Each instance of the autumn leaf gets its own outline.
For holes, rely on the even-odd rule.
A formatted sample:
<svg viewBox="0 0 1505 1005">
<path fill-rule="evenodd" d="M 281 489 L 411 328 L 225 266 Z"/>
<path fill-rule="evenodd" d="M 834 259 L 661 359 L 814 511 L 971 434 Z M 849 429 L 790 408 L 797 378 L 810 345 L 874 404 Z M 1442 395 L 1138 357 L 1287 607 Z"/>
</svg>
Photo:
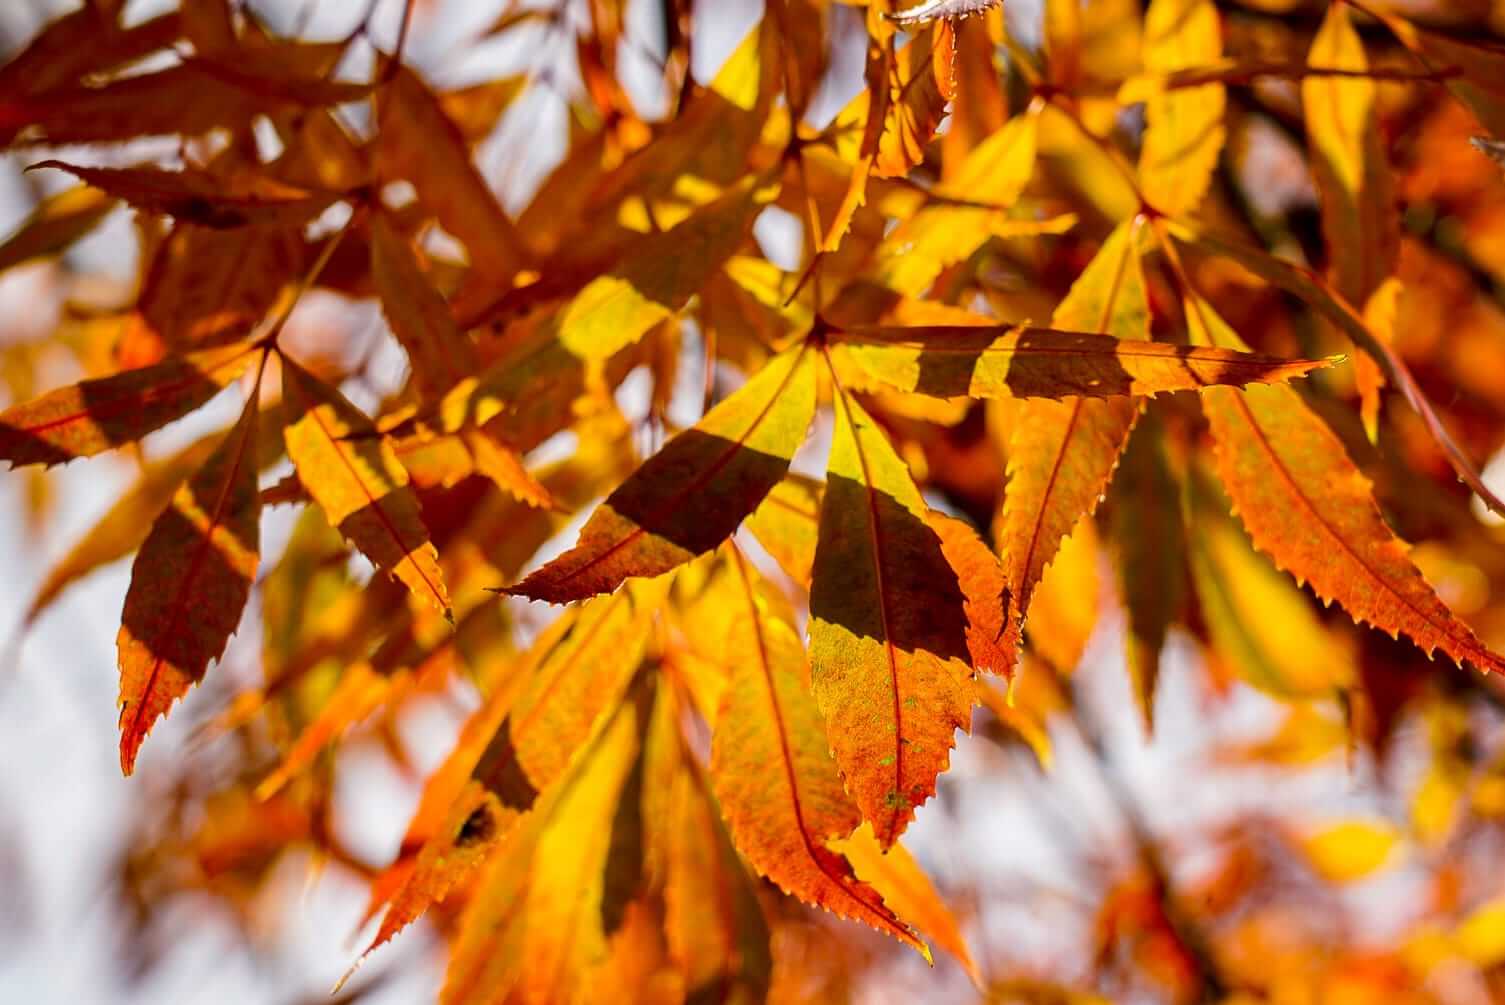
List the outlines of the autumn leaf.
<svg viewBox="0 0 1505 1005">
<path fill-rule="evenodd" d="M 334 196 L 310 193 L 269 179 L 250 176 L 241 184 L 227 184 L 227 180 L 201 170 L 167 171 L 149 167 L 123 168 L 86 167 L 57 160 L 46 160 L 30 165 L 27 170 L 51 168 L 67 171 L 90 185 L 141 210 L 171 216 L 184 222 L 211 228 L 226 229 L 255 225 L 299 225 L 318 215 L 334 201 Z"/>
<path fill-rule="evenodd" d="M 998 558 L 972 527 L 960 520 L 937 513 L 930 513 L 927 521 L 939 537 L 944 556 L 955 572 L 965 600 L 964 607 L 967 620 L 966 636 L 971 665 L 978 672 L 1011 675 L 1018 660 L 1017 652 L 1005 646 L 1008 641 L 1017 637 L 1017 633 L 1008 633 L 1004 620 L 1007 613 L 1001 600 L 1005 590 L 1003 574 Z"/>
<path fill-rule="evenodd" d="M 1195 209 L 1206 193 L 1224 143 L 1225 89 L 1220 83 L 1207 83 L 1197 87 L 1165 92 L 1146 101 L 1146 126 L 1139 163 L 1139 177 L 1144 199 L 1159 212 L 1177 216 Z M 1151 0 L 1145 19 L 1144 65 L 1147 71 L 1165 73 L 1216 61 L 1222 54 L 1220 15 L 1212 0 Z"/>
<path fill-rule="evenodd" d="M 527 256 L 525 242 L 471 161 L 463 136 L 437 99 L 412 70 L 398 66 L 377 93 L 376 169 L 385 181 L 404 179 L 414 184 L 419 197 L 444 228 L 464 244 L 480 272 L 494 279 L 509 279 Z"/>
<path fill-rule="evenodd" d="M 38 258 L 61 253 L 96 227 L 117 206 L 114 198 L 94 187 L 82 185 L 63 191 L 40 202 L 16 230 L 0 246 L 0 272 Z"/>
<path fill-rule="evenodd" d="M 245 607 L 258 563 L 260 504 L 257 482 L 257 394 L 253 393 L 238 424 L 202 468 L 179 489 L 168 508 L 157 518 L 134 563 L 117 644 L 121 671 L 120 706 L 120 761 L 124 774 L 131 775 L 139 748 L 151 726 L 194 684 L 202 679 L 209 663 L 219 658 Z"/>
<path fill-rule="evenodd" d="M 1460 665 L 1466 662 L 1484 670 L 1505 671 L 1505 661 L 1480 643 L 1472 631 L 1449 611 L 1407 556 L 1407 547 L 1388 526 L 1373 497 L 1371 485 L 1324 422 L 1290 388 L 1272 387 L 1243 390 L 1217 389 L 1203 396 L 1203 408 L 1213 431 L 1217 470 L 1237 513 L 1257 547 L 1326 602 L 1339 602 L 1354 618 L 1394 635 L 1404 634 L 1429 654 L 1440 649 Z M 1200 340 L 1240 345 L 1240 340 L 1204 300 L 1190 292 L 1187 305 L 1188 323 Z"/>
<path fill-rule="evenodd" d="M 109 377 L 83 381 L 0 412 L 0 457 L 13 467 L 37 463 L 49 466 L 92 455 L 135 441 L 203 405 L 247 369 L 256 358 L 256 346 L 241 344 L 170 359 L 157 365 L 131 370 Z"/>
<path fill-rule="evenodd" d="M 814 412 L 816 391 L 814 353 L 803 343 L 792 348 L 705 416 L 698 424 L 675 438 L 607 499 L 586 524 L 575 547 L 505 592 L 559 603 L 613 590 L 630 576 L 656 576 L 714 548 L 729 535 L 783 477 L 794 452 L 803 441 Z"/>
<path fill-rule="evenodd" d="M 864 824 L 848 837 L 830 842 L 832 849 L 844 855 L 852 864 L 858 876 L 881 893 L 885 902 L 913 921 L 917 928 L 933 939 L 959 962 L 975 986 L 982 987 L 982 977 L 962 934 L 959 923 L 910 852 L 900 843 L 884 851 L 880 849 L 868 824 Z"/>
<path fill-rule="evenodd" d="M 812 684 L 845 785 L 884 848 L 893 844 L 917 809 L 934 792 L 936 776 L 946 768 L 955 730 L 969 726 L 971 700 L 962 594 L 907 467 L 862 407 L 838 384 L 835 429 L 823 499 L 810 602 Z"/>
<path fill-rule="evenodd" d="M 771 614 L 757 595 L 753 572 L 736 548 L 727 548 L 719 559 L 734 571 L 732 588 L 737 604 L 725 650 L 739 655 L 729 661 L 730 680 L 718 714 L 711 755 L 711 782 L 738 849 L 752 866 L 786 892 L 843 917 L 859 920 L 906 943 L 929 957 L 928 950 L 872 889 L 858 880 L 844 855 L 827 847 L 827 840 L 848 836 L 862 819 L 844 791 L 828 746 L 827 734 L 808 686 L 808 670 L 800 642 L 791 626 Z"/>
<path fill-rule="evenodd" d="M 284 356 L 282 360 L 283 385 L 290 412 L 285 434 L 288 453 L 305 488 L 325 512 L 330 522 L 380 569 L 393 575 L 418 596 L 449 616 L 449 599 L 437 558 L 406 473 L 387 442 L 378 436 L 372 422 L 335 389 L 328 387 Z"/>
<path fill-rule="evenodd" d="M 830 341 L 874 379 L 901 391 L 937 397 L 1040 398 L 1143 396 L 1229 384 L 1278 383 L 1303 376 L 1335 360 L 1289 360 L 1212 348 L 1128 340 L 1084 332 L 996 325 L 992 326 L 925 326 L 854 328 L 833 332 Z"/>
<path fill-rule="evenodd" d="M 808 590 L 817 545 L 820 505 L 824 485 L 806 477 L 791 473 L 775 486 L 747 519 L 745 526 L 796 583 Z"/>
<path fill-rule="evenodd" d="M 1076 398 L 1059 402 L 1031 401 L 1024 405 L 1008 447 L 1008 485 L 996 532 L 1003 556 L 1005 619 L 1004 652 L 1016 651 L 1032 595 L 1063 540 L 1083 517 L 1092 513 L 1101 499 L 1139 414 L 1141 405 L 1136 399 L 1095 400 Z M 1131 341 L 1145 340 L 1149 323 L 1147 298 L 1137 244 L 1136 225 L 1131 222 L 1118 226 L 1057 309 L 1052 322 L 1062 328 L 1095 329 Z"/>
<path fill-rule="evenodd" d="M 412 248 L 396 228 L 388 214 L 380 213 L 371 218 L 371 273 L 391 329 L 407 353 L 419 391 L 427 398 L 436 398 L 460 379 L 473 373 L 477 365 L 473 346 L 455 325 L 446 302 L 424 273 Z"/>
<path fill-rule="evenodd" d="M 367 953 L 384 943 L 470 875 L 566 769 L 620 699 L 638 666 L 647 641 L 648 624 L 641 608 L 653 594 L 637 598 L 628 590 L 592 601 L 578 617 L 562 623 L 538 641 L 526 671 L 528 681 L 474 763 L 470 779 L 447 807 L 444 825 L 428 838 L 402 888 L 398 890 Z"/>
<path fill-rule="evenodd" d="M 885 16 L 897 24 L 906 26 L 926 21 L 947 18 L 958 18 L 979 14 L 1002 5 L 1003 0 L 928 0 L 917 5 Z"/>
</svg>

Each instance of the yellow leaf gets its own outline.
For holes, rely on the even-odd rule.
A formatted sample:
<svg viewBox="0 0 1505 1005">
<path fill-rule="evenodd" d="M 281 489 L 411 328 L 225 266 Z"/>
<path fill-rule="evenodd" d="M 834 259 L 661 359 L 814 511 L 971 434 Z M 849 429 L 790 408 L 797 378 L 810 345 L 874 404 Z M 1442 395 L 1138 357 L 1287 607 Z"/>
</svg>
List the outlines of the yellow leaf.
<svg viewBox="0 0 1505 1005">
<path fill-rule="evenodd" d="M 1224 141 L 1225 89 L 1219 82 L 1154 95 L 1146 102 L 1146 125 L 1139 164 L 1140 183 L 1144 199 L 1158 211 L 1177 217 L 1197 208 L 1211 181 Z M 1161 73 L 1214 62 L 1222 55 L 1220 15 L 1212 0 L 1151 0 L 1145 20 L 1144 61 L 1146 72 Z"/>
<path fill-rule="evenodd" d="M 1325 880 L 1335 883 L 1349 883 L 1364 879 L 1388 864 L 1401 839 L 1390 825 L 1373 821 L 1347 820 L 1321 828 L 1301 838 L 1302 849 L 1314 870 Z"/>
</svg>

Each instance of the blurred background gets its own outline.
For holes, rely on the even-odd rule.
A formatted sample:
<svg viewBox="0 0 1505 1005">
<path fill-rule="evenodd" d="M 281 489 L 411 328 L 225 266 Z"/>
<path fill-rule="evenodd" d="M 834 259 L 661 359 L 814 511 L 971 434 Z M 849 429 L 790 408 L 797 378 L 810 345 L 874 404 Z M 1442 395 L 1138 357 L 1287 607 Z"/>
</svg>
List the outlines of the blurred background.
<svg viewBox="0 0 1505 1005">
<path fill-rule="evenodd" d="M 1011 722 L 1006 705 L 984 711 L 905 841 L 958 912 L 995 1001 L 1161 1001 L 1188 968 L 1291 968 L 1313 995 L 1292 1001 L 1495 1001 L 1505 945 L 1505 779 L 1501 701 L 1481 688 L 1404 681 L 1405 698 L 1380 711 L 1382 744 L 1352 741 L 1345 709 L 1332 702 L 1285 702 L 1205 665 L 1193 640 L 1173 635 L 1164 660 L 1153 742 L 1145 737 L 1127 682 L 1114 577 L 1088 553 L 1086 579 L 1101 593 L 1101 614 L 1070 683 L 1072 701 L 1035 697 L 1038 720 Z M 338 854 L 318 853 L 291 822 L 281 849 L 274 811 L 261 806 L 266 848 L 218 847 L 202 834 L 206 799 L 227 756 L 213 716 L 260 680 L 256 605 L 218 670 L 154 731 L 134 778 L 122 779 L 117 761 L 115 636 L 130 566 L 122 560 L 85 578 L 23 633 L 24 614 L 46 573 L 131 483 L 143 459 L 165 456 L 234 414 L 226 401 L 148 438 L 143 447 L 46 472 L 0 475 L 0 1003 L 322 1002 L 363 945 L 367 875 L 393 858 L 427 773 L 443 758 L 476 698 L 462 685 L 407 701 L 398 717 L 359 726 L 341 749 L 332 825 Z M 480 148 L 479 162 L 510 208 L 521 206 L 566 148 L 567 100 L 580 89 L 566 35 L 484 34 L 509 7 L 507 0 L 419 0 L 405 58 L 439 88 L 526 71 L 540 79 Z M 9 401 L 78 379 L 71 356 L 27 348 L 52 332 L 74 281 L 129 283 L 138 263 L 129 213 L 122 209 L 62 259 L 37 262 L 0 274 L 0 367 L 28 375 L 0 386 Z M 960 967 L 943 957 L 932 972 L 916 957 L 851 926 L 828 938 L 851 958 L 852 998 L 869 1003 L 977 1000 Z M 381 328 L 376 306 L 319 294 L 298 306 L 288 333 L 298 344 L 375 359 L 356 401 L 369 404 L 400 379 L 400 357 Z M 432 1001 L 443 973 L 443 944 L 424 922 L 372 957 L 342 993 L 374 1004 Z M 1277 132 L 1252 129 L 1234 164 L 1269 216 L 1315 214 L 1315 194 L 1302 162 Z M 645 119 L 666 114 L 659 4 L 630 4 L 625 84 Z M 247 5 L 275 31 L 338 39 L 367 14 L 366 0 L 253 0 Z M 705 82 L 763 11 L 754 0 L 710 0 L 696 4 L 693 75 Z M 0 161 L 0 234 L 8 234 L 43 196 L 64 186 L 56 172 L 21 173 L 38 155 L 20 149 Z M 861 89 L 860 13 L 840 10 L 846 35 L 808 118 L 820 125 Z M 71 3 L 9 0 L 0 5 L 0 50 L 9 55 Z M 798 264 L 798 224 L 771 209 L 755 231 L 771 260 Z M 1010 32 L 1026 47 L 1039 45 L 1040 0 L 1008 0 Z M 394 48 L 403 0 L 377 0 L 370 38 L 385 51 Z M 269 510 L 263 534 L 267 568 L 291 529 L 287 510 Z M 643 412 L 644 384 L 628 381 L 621 398 L 629 416 Z M 130 2 L 127 20 L 146 19 L 167 4 Z M 349 65 L 352 78 L 369 73 L 369 49 Z M 1449 4 L 1411 3 L 1426 14 L 1449 15 Z M 1481 25 L 1499 24 L 1498 12 L 1471 9 Z M 1247 4 L 1286 12 L 1299 3 Z M 1502 204 L 1495 178 L 1485 204 Z M 122 157 L 153 156 L 149 144 Z"/>
</svg>

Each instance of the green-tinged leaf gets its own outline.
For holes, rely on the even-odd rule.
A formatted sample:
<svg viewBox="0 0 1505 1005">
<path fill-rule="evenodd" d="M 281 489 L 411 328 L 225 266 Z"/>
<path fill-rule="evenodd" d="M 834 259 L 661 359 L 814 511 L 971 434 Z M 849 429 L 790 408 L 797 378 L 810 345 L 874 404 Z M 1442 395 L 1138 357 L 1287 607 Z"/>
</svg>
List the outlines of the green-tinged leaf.
<svg viewBox="0 0 1505 1005">
<path fill-rule="evenodd" d="M 435 552 L 406 473 L 387 441 L 378 435 L 372 422 L 335 389 L 327 386 L 283 356 L 283 385 L 290 418 L 285 433 L 288 453 L 304 486 L 325 512 L 331 524 L 381 570 L 395 576 L 415 594 L 449 615 L 449 600 Z"/>
<path fill-rule="evenodd" d="M 750 177 L 664 232 L 647 236 L 628 249 L 621 263 L 608 273 L 592 280 L 565 309 L 559 322 L 558 339 L 569 352 L 583 360 L 602 361 L 642 338 L 657 324 L 678 312 L 715 275 L 744 242 L 759 211 L 777 194 L 777 187 L 757 177 Z"/>
<path fill-rule="evenodd" d="M 135 560 L 117 642 L 120 668 L 120 757 L 123 773 L 132 774 L 140 745 L 154 722 L 203 677 L 210 662 L 219 658 L 241 619 L 258 564 L 260 504 L 257 482 L 257 400 L 254 391 L 240 421 L 200 470 L 174 495 L 171 505 L 158 517 Z"/>
<path fill-rule="evenodd" d="M 630 576 L 656 576 L 711 550 L 728 537 L 785 475 L 790 459 L 803 441 L 814 413 L 816 390 L 814 351 L 802 342 L 769 364 L 741 389 L 713 409 L 696 426 L 674 438 L 608 498 L 584 526 L 577 546 L 505 592 L 559 603 L 613 590 Z"/>
<path fill-rule="evenodd" d="M 135 441 L 200 407 L 249 367 L 258 353 L 253 345 L 241 344 L 178 357 L 150 366 L 62 388 L 0 413 L 0 457 L 13 467 L 31 464 L 53 465 L 92 455 Z"/>
<path fill-rule="evenodd" d="M 936 533 L 926 522 L 928 511 L 904 462 L 862 407 L 838 384 L 835 429 L 822 508 L 810 603 L 812 684 L 847 789 L 885 847 L 892 845 L 914 814 L 915 809 L 934 793 L 936 776 L 947 767 L 956 729 L 968 727 L 972 700 L 962 593 Z"/>
<path fill-rule="evenodd" d="M 729 593 L 735 603 L 725 644 L 730 677 L 717 717 L 711 757 L 711 781 L 738 850 L 757 871 L 787 893 L 846 918 L 858 919 L 928 955 L 928 950 L 872 889 L 857 880 L 848 861 L 825 842 L 849 835 L 861 820 L 857 809 L 844 792 L 815 701 L 811 697 L 803 648 L 791 625 L 771 613 L 755 587 L 755 572 L 735 549 L 728 547 L 718 559 L 733 570 Z"/>
</svg>

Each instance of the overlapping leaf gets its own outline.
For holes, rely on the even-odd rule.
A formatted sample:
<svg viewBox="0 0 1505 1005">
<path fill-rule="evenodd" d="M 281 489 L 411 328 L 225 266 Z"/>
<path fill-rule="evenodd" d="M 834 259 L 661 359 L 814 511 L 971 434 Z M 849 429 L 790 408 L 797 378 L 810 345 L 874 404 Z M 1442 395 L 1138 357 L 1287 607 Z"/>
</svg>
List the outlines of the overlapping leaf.
<svg viewBox="0 0 1505 1005">
<path fill-rule="evenodd" d="M 122 771 L 129 776 L 148 729 L 194 684 L 202 679 L 209 663 L 218 658 L 239 623 L 258 564 L 260 504 L 257 482 L 257 399 L 253 394 L 239 423 L 199 471 L 174 496 L 171 504 L 156 520 L 135 561 L 117 642 L 121 672 L 120 705 L 120 754 Z"/>
<path fill-rule="evenodd" d="M 884 848 L 893 844 L 920 805 L 934 793 L 936 776 L 947 767 L 955 731 L 969 725 L 971 701 L 962 593 L 908 469 L 863 407 L 838 385 L 835 430 L 823 499 L 810 602 L 811 681 L 845 785 Z"/>
<path fill-rule="evenodd" d="M 174 358 L 162 363 L 66 387 L 0 412 L 0 457 L 13 467 L 31 464 L 54 465 L 105 451 L 137 440 L 201 406 L 249 367 L 258 356 L 255 346 L 240 344 Z"/>
<path fill-rule="evenodd" d="M 392 574 L 420 598 L 449 614 L 449 596 L 415 496 L 408 484 L 408 476 L 385 439 L 380 438 L 370 420 L 334 388 L 330 388 L 284 356 L 282 374 L 290 420 L 285 433 L 288 453 L 305 488 L 323 509 L 330 522 L 381 570 Z"/>
<path fill-rule="evenodd" d="M 808 672 L 800 641 L 791 626 L 769 612 L 757 593 L 753 572 L 736 549 L 728 549 L 718 558 L 729 567 L 727 599 L 737 604 L 729 625 L 733 636 L 726 640 L 730 678 L 717 718 L 711 757 L 711 781 L 737 848 L 753 867 L 786 892 L 843 917 L 857 919 L 928 954 L 923 944 L 870 887 L 859 881 L 845 857 L 827 847 L 827 840 L 847 837 L 861 818 L 842 788 L 819 713 L 809 691 Z"/>
<path fill-rule="evenodd" d="M 816 387 L 814 352 L 803 343 L 791 348 L 703 418 L 696 426 L 675 438 L 609 497 L 584 526 L 578 545 L 506 592 L 558 603 L 612 590 L 630 576 L 655 576 L 712 549 L 731 534 L 785 475 L 791 457 L 803 441 L 814 412 Z"/>
</svg>

